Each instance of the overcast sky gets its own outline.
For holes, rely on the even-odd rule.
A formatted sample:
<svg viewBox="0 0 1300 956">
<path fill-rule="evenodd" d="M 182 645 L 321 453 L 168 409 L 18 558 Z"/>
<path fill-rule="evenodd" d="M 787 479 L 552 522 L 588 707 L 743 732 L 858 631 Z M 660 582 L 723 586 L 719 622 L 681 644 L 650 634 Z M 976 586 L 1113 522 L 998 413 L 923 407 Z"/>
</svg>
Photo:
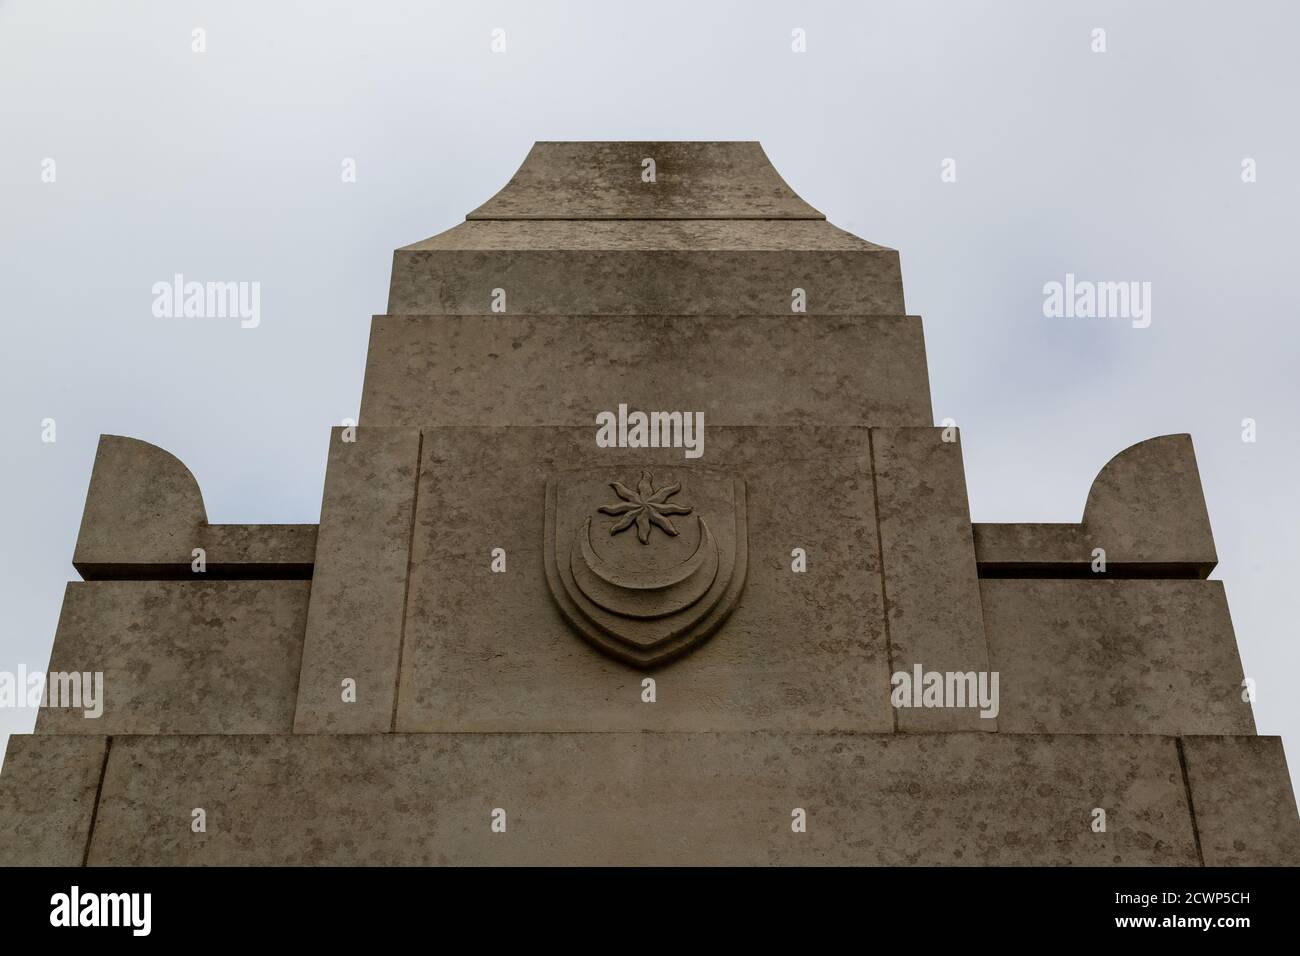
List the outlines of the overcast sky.
<svg viewBox="0 0 1300 956">
<path fill-rule="evenodd" d="M 0 671 L 46 666 L 99 433 L 137 436 L 176 454 L 198 477 L 213 522 L 316 522 L 330 426 L 358 411 L 370 316 L 385 309 L 392 249 L 447 229 L 507 182 L 534 139 L 759 139 L 792 188 L 841 227 L 901 251 L 908 310 L 924 317 L 936 417 L 960 423 L 975 521 L 1077 521 L 1094 474 L 1116 451 L 1155 434 L 1193 434 L 1245 672 L 1257 681 L 1259 732 L 1285 736 L 1292 768 L 1300 764 L 1296 477 L 1300 470 L 1296 223 L 1300 220 L 1299 5 L 1292 3 L 791 2 L 509 3 L 68 2 L 0 0 L 0 448 L 0 598 L 4 603 Z M 255 331 L 222 321 L 170 322 L 152 317 L 152 285 L 174 275 L 261 282 L 261 324 Z M 1152 283 L 1152 322 L 1044 318 L 1042 287 L 1065 276 Z M 0 734 L 30 730 L 33 712 L 0 709 Z M 357 182 L 341 183 L 341 162 L 356 159 Z M 807 53 L 791 52 L 793 29 L 806 30 Z M 490 52 L 492 29 L 505 29 L 506 52 Z M 941 182 L 943 159 L 956 159 L 957 182 Z M 1241 441 L 1245 417 L 1258 421 L 1257 442 Z M 57 442 L 40 441 L 45 418 L 57 421 Z M 206 30 L 206 53 L 192 52 L 194 28 Z M 1093 29 L 1105 29 L 1106 53 L 1093 53 Z M 1257 182 L 1241 181 L 1245 158 L 1256 161 Z M 56 181 L 42 182 L 43 160 L 55 160 Z"/>
</svg>

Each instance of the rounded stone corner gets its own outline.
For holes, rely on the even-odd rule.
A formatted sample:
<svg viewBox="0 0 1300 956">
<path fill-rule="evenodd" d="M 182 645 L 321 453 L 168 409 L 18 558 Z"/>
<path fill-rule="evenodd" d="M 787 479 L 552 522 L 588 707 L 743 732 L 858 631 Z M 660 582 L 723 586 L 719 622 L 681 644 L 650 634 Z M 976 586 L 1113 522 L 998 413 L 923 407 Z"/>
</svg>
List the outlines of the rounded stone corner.
<svg viewBox="0 0 1300 956">
<path fill-rule="evenodd" d="M 1150 438 L 1125 448 L 1106 462 L 1093 481 L 1084 507 L 1083 524 L 1090 538 L 1121 543 L 1151 558 L 1176 556 L 1179 560 L 1213 564 L 1217 558 L 1191 435 L 1184 432 Z"/>
<path fill-rule="evenodd" d="M 188 467 L 180 459 L 161 448 L 143 440 L 115 435 L 101 435 L 98 443 L 73 563 L 109 560 L 125 554 L 153 554 L 160 542 L 177 534 L 186 534 L 207 523 L 207 513 L 199 484 Z"/>
</svg>

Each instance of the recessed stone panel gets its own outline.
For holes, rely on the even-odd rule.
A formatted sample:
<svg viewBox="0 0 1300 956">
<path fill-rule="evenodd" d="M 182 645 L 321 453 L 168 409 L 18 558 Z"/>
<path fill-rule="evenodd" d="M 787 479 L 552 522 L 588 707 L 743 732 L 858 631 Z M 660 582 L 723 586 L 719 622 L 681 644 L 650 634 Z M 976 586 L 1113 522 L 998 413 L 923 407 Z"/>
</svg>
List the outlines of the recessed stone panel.
<svg viewBox="0 0 1300 956">
<path fill-rule="evenodd" d="M 596 449 L 593 429 L 510 428 L 494 429 L 443 428 L 426 430 L 396 728 L 409 731 L 604 730 L 748 730 L 753 729 L 888 730 L 892 727 L 868 450 L 865 429 L 710 428 L 703 460 L 687 461 L 679 449 Z M 588 509 L 605 536 L 616 519 L 596 509 L 619 500 L 607 482 L 634 485 L 649 471 L 655 485 L 680 484 L 673 501 L 690 505 L 698 488 L 702 512 L 714 489 L 745 482 L 748 575 L 726 622 L 686 655 L 647 673 L 589 644 L 556 604 L 546 580 L 546 481 L 577 471 L 592 494 Z M 668 537 L 656 528 L 646 550 L 670 546 Z M 506 572 L 491 571 L 494 548 L 504 551 Z M 795 548 L 806 553 L 806 572 L 793 571 Z M 654 703 L 644 702 L 646 676 L 655 680 Z M 631 557 L 641 546 L 633 539 L 625 543 Z"/>
</svg>

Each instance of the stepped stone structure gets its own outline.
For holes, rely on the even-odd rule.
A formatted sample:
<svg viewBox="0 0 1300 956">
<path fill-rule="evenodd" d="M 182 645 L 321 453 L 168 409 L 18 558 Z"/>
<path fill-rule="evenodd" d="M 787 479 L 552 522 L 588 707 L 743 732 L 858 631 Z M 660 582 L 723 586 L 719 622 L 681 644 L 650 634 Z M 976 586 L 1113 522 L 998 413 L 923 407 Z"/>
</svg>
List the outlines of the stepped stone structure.
<svg viewBox="0 0 1300 956">
<path fill-rule="evenodd" d="M 373 319 L 359 423 L 332 432 L 319 526 L 210 525 L 196 478 L 169 453 L 134 438 L 101 438 L 72 564 L 84 580 L 68 584 L 49 671 L 104 673 L 103 715 L 90 720 L 76 707 L 44 707 L 33 735 L 12 737 L 0 781 L 0 861 L 11 864 L 1297 864 L 1300 824 L 1279 739 L 1257 736 L 1222 585 L 1206 579 L 1217 560 L 1190 437 L 1163 435 L 1121 451 L 1100 469 L 1077 524 L 971 524 L 957 430 L 933 427 L 921 318 L 906 314 L 898 253 L 840 231 L 787 187 L 757 143 L 538 143 L 508 185 L 453 229 L 395 252 L 387 314 Z"/>
</svg>

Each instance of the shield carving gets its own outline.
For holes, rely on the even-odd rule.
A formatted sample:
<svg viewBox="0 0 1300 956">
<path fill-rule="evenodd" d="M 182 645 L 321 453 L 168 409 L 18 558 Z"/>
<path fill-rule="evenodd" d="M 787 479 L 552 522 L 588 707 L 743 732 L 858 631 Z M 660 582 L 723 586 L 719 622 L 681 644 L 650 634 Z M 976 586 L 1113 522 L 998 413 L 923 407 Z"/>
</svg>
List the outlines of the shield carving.
<svg viewBox="0 0 1300 956">
<path fill-rule="evenodd" d="M 544 550 L 547 580 L 557 606 L 579 634 L 602 651 L 626 663 L 645 668 L 657 666 L 692 649 L 715 632 L 734 607 L 744 585 L 747 567 L 746 487 L 741 479 L 696 469 L 657 468 L 632 475 L 580 473 L 548 480 Z"/>
</svg>

